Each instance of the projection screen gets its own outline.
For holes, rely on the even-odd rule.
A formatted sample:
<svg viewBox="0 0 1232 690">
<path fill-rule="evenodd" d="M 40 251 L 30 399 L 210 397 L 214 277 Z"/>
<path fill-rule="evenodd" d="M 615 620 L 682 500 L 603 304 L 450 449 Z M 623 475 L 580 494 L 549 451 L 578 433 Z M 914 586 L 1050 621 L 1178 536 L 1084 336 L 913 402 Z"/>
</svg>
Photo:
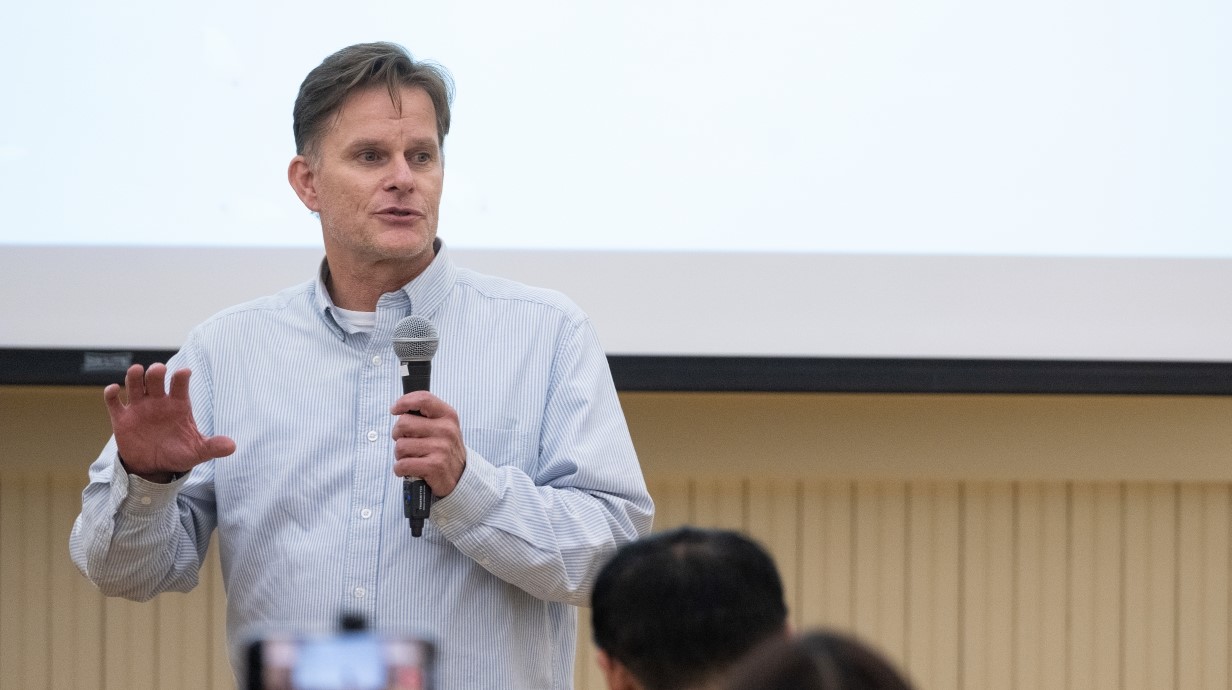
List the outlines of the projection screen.
<svg viewBox="0 0 1232 690">
<path fill-rule="evenodd" d="M 989 2 L 942 0 L 877 3 L 776 0 L 753 4 L 693 0 L 582 3 L 230 2 L 184 6 L 140 0 L 115 6 L 70 0 L 53 5 L 21 4 L 0 27 L 8 106 L 0 110 L 0 273 L 4 281 L 0 346 L 4 351 L 175 350 L 191 327 L 221 308 L 309 279 L 322 256 L 319 226 L 285 182 L 292 154 L 291 107 L 301 78 L 334 49 L 359 41 L 390 40 L 446 67 L 456 80 L 453 130 L 447 141 L 440 234 L 460 264 L 563 291 L 588 310 L 610 355 L 657 357 L 1232 363 L 1232 141 L 1231 6 L 1196 0 Z"/>
</svg>

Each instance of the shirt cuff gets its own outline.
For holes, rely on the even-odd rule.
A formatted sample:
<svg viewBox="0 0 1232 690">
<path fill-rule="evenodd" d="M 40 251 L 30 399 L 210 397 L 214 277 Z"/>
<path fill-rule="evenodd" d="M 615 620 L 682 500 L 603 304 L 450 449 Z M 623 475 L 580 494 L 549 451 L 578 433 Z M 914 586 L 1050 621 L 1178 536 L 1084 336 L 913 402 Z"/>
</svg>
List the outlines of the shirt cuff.
<svg viewBox="0 0 1232 690">
<path fill-rule="evenodd" d="M 469 530 L 481 524 L 482 519 L 497 503 L 503 494 L 504 483 L 501 471 L 476 452 L 468 448 L 465 469 L 453 491 L 447 496 L 433 502 L 431 519 L 450 541 L 463 535 Z"/>
<path fill-rule="evenodd" d="M 136 475 L 127 473 L 117 458 L 114 467 L 114 484 L 124 488 L 119 493 L 121 511 L 130 515 L 140 515 L 160 513 L 175 500 L 181 486 L 187 478 L 187 473 L 167 484 L 151 482 Z"/>
</svg>

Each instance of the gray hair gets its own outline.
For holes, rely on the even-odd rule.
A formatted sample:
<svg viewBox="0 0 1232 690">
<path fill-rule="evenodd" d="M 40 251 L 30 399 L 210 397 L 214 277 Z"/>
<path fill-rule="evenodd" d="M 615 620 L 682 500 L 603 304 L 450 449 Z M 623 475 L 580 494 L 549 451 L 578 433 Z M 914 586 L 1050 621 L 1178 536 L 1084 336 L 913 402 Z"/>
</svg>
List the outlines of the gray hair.
<svg viewBox="0 0 1232 690">
<path fill-rule="evenodd" d="M 451 77 L 443 67 L 432 62 L 416 61 L 404 47 L 390 42 L 376 42 L 353 45 L 333 53 L 309 73 L 301 85 L 293 109 L 293 129 L 297 155 L 312 155 L 330 120 L 353 92 L 376 85 L 385 85 L 396 108 L 401 109 L 401 88 L 407 87 L 424 89 L 434 105 L 439 144 L 442 148 L 450 127 L 450 106 L 454 89 Z"/>
</svg>

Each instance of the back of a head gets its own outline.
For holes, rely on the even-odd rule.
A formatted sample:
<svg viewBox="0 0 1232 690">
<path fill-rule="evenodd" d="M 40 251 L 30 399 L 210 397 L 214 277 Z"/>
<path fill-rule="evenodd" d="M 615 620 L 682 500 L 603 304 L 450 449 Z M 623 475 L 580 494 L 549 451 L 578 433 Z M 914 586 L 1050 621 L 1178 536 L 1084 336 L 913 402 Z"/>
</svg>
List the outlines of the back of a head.
<svg viewBox="0 0 1232 690">
<path fill-rule="evenodd" d="M 347 98 L 356 91 L 374 87 L 386 88 L 394 104 L 400 105 L 401 88 L 416 88 L 425 90 L 434 105 L 439 143 L 442 147 L 450 128 L 453 85 L 451 77 L 441 66 L 431 62 L 417 60 L 402 46 L 387 41 L 352 45 L 342 49 L 329 56 L 308 74 L 302 83 L 293 110 L 293 130 L 297 154 L 312 156 L 317 143 Z"/>
<path fill-rule="evenodd" d="M 833 632 L 818 631 L 795 637 L 786 637 L 769 641 L 748 655 L 731 673 L 724 686 L 725 690 L 911 690 L 911 686 L 890 662 L 870 647 L 849 636 Z"/>
<path fill-rule="evenodd" d="M 627 668 L 647 690 L 696 687 L 716 678 L 742 656 L 768 638 L 785 633 L 787 613 L 781 580 L 772 558 L 758 544 L 735 532 L 685 527 L 656 534 L 623 546 L 598 574 L 592 599 L 592 624 L 595 643 L 604 653 Z"/>
</svg>

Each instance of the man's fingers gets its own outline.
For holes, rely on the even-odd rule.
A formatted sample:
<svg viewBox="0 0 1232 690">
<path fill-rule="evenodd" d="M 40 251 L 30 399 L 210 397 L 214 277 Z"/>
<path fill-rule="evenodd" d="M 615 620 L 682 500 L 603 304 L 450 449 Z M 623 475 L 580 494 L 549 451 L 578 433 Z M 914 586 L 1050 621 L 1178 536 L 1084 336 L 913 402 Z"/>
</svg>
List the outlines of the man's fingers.
<svg viewBox="0 0 1232 690">
<path fill-rule="evenodd" d="M 120 398 L 121 387 L 117 384 L 110 384 L 104 388 L 103 395 L 105 404 L 110 414 L 114 416 L 122 412 L 124 405 Z"/>
<path fill-rule="evenodd" d="M 150 366 L 146 372 L 145 385 L 145 393 L 148 397 L 157 399 L 165 397 L 166 393 L 165 383 L 166 375 L 166 366 L 160 363 L 155 363 Z"/>
<path fill-rule="evenodd" d="M 428 391 L 416 391 L 400 397 L 391 408 L 391 414 L 398 415 L 412 413 L 428 418 L 440 418 L 456 415 L 452 407 Z"/>
<path fill-rule="evenodd" d="M 192 372 L 188 369 L 180 369 L 173 373 L 171 377 L 170 388 L 170 397 L 178 399 L 187 399 L 189 392 L 189 379 Z"/>
<path fill-rule="evenodd" d="M 126 373 L 124 387 L 127 393 L 130 404 L 135 400 L 144 397 L 145 387 L 144 368 L 139 364 L 135 364 L 130 366 Z"/>
</svg>

